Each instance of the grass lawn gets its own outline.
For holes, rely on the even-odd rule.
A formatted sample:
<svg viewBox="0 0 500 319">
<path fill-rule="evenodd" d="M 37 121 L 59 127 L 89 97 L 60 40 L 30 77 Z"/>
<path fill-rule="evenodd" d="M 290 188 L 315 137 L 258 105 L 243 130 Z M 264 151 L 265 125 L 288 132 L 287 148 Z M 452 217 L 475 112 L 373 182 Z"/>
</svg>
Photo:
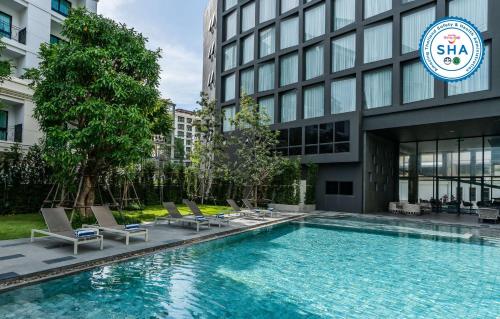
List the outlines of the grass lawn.
<svg viewBox="0 0 500 319">
<path fill-rule="evenodd" d="M 10 215 L 0 216 L 0 240 L 23 238 L 29 238 L 31 229 L 46 229 L 46 227 L 41 214 L 19 214 L 17 215 Z M 142 211 L 124 211 L 123 214 L 125 217 L 145 222 L 153 221 L 157 217 L 166 215 L 166 210 L 160 205 L 156 205 L 152 206 L 148 206 Z M 230 209 L 230 207 L 209 205 L 198 205 L 204 214 L 209 215 L 213 215 Z M 177 205 L 177 206 L 182 214 L 186 215 L 190 214 L 189 210 L 186 205 Z M 116 211 L 115 215 L 119 223 L 121 219 L 120 214 Z"/>
</svg>

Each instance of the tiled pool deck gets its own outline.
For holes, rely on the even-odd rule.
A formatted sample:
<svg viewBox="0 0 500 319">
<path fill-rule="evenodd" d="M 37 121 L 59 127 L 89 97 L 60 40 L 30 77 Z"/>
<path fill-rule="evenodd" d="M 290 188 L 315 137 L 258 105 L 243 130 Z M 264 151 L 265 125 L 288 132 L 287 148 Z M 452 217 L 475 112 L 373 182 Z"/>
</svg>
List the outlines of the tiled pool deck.
<svg viewBox="0 0 500 319">
<path fill-rule="evenodd" d="M 84 244 L 80 246 L 78 255 L 73 255 L 73 247 L 71 243 L 49 238 L 37 238 L 33 244 L 28 238 L 12 240 L 0 241 L 0 291 L 34 282 L 88 269 L 93 267 L 107 264 L 156 252 L 162 250 L 213 239 L 283 222 L 302 217 L 304 214 L 290 213 L 284 213 L 277 217 L 263 220 L 249 219 L 237 219 L 230 222 L 229 226 L 223 226 L 201 227 L 199 233 L 193 228 L 182 227 L 174 224 L 169 225 L 165 224 L 156 225 L 150 224 L 144 225 L 150 232 L 148 243 L 139 237 L 130 239 L 130 246 L 125 246 L 123 237 L 115 236 L 104 233 L 104 249 L 100 251 L 97 243 Z"/>
<path fill-rule="evenodd" d="M 277 218 L 267 218 L 263 220 L 237 219 L 231 222 L 229 226 L 218 227 L 213 225 L 209 230 L 205 226 L 197 233 L 195 229 L 181 227 L 176 225 L 145 225 L 150 231 L 150 240 L 146 242 L 139 238 L 131 238 L 129 247 L 125 245 L 123 238 L 105 234 L 104 250 L 99 250 L 97 244 L 80 245 L 78 256 L 73 254 L 73 248 L 71 244 L 48 238 L 39 238 L 34 243 L 30 243 L 29 239 L 23 239 L 0 241 L 0 291 L 47 279 L 85 270 L 90 268 L 145 255 L 162 250 L 169 249 L 200 242 L 289 221 L 295 219 L 302 218 L 306 214 L 294 213 L 285 213 Z M 394 215 L 389 213 L 367 214 L 354 214 L 335 212 L 317 211 L 313 213 L 328 216 L 335 216 L 347 214 L 357 216 L 374 216 L 383 218 L 411 220 L 429 223 L 459 225 L 478 228 L 482 236 L 500 238 L 500 224 L 484 223 L 478 223 L 477 216 L 472 215 L 438 214 L 430 214 L 419 216 Z"/>
</svg>

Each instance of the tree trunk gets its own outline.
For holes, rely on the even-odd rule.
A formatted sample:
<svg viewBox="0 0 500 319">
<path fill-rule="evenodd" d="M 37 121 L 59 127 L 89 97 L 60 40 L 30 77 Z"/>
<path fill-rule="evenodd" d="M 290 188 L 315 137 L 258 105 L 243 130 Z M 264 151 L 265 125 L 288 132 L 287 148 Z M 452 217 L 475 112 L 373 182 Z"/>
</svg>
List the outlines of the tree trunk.
<svg viewBox="0 0 500 319">
<path fill-rule="evenodd" d="M 96 176 L 88 175 L 83 177 L 82 185 L 79 193 L 77 198 L 76 205 L 79 209 L 82 216 L 88 217 L 90 213 L 88 208 L 94 204 L 95 196 L 95 190 L 94 188 L 96 180 Z"/>
</svg>

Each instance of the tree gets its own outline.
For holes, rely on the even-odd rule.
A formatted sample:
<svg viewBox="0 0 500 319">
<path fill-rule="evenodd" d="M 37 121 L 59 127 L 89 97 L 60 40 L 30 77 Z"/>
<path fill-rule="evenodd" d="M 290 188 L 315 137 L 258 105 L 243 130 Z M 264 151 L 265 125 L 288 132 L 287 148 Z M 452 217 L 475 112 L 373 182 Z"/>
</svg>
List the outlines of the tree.
<svg viewBox="0 0 500 319">
<path fill-rule="evenodd" d="M 44 154 L 50 165 L 64 176 L 76 171 L 82 178 L 82 185 L 77 200 L 77 207 L 90 206 L 94 201 L 94 187 L 99 176 L 114 168 L 128 167 L 151 155 L 153 133 L 163 133 L 160 128 L 165 128 L 164 121 L 165 113 L 159 105 L 159 95 L 158 88 L 160 68 L 158 62 L 161 50 L 151 51 L 146 48 L 147 39 L 137 32 L 102 16 L 87 12 L 83 9 L 74 9 L 65 21 L 62 33 L 68 41 L 52 45 L 46 44 L 41 45 L 39 56 L 41 61 L 38 69 L 27 70 L 26 78 L 31 79 L 34 90 L 34 100 L 36 104 L 34 115 L 45 135 L 45 149 Z"/>
<path fill-rule="evenodd" d="M 174 155 L 175 159 L 179 160 L 182 165 L 185 158 L 185 150 L 184 143 L 183 139 L 176 137 L 174 141 Z"/>
<path fill-rule="evenodd" d="M 200 134 L 200 139 L 195 142 L 191 158 L 191 168 L 194 172 L 197 178 L 198 193 L 202 203 L 210 196 L 215 178 L 219 176 L 222 168 L 221 164 L 225 162 L 225 156 L 223 144 L 224 139 L 221 130 L 221 123 L 218 115 L 215 101 L 210 99 L 205 93 L 201 93 L 198 103 L 201 107 L 197 114 L 198 119 L 194 124 Z"/>
<path fill-rule="evenodd" d="M 235 157 L 228 162 L 230 166 L 227 171 L 234 175 L 234 180 L 252 191 L 253 199 L 257 205 L 264 186 L 270 182 L 278 170 L 281 164 L 282 158 L 276 153 L 275 149 L 278 142 L 278 132 L 270 130 L 269 123 L 269 116 L 263 112 L 259 112 L 259 106 L 250 96 L 243 96 L 240 102 L 240 110 L 236 115 L 233 122 L 236 131 L 230 135 L 228 145 L 229 151 Z"/>
<path fill-rule="evenodd" d="M 10 76 L 11 72 L 11 66 L 10 61 L 6 60 L 2 60 L 2 52 L 5 48 L 5 44 L 3 42 L 1 38 L 0 39 L 0 83 L 1 83 Z"/>
</svg>

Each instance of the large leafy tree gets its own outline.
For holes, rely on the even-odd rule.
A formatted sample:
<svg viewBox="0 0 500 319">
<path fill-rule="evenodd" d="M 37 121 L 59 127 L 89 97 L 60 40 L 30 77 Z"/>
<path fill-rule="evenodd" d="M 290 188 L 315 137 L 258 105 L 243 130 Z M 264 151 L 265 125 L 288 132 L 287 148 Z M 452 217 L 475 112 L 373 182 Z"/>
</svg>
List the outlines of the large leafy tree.
<svg viewBox="0 0 500 319">
<path fill-rule="evenodd" d="M 94 188 L 100 175 L 114 168 L 128 167 L 150 156 L 152 148 L 152 133 L 158 134 L 168 126 L 161 117 L 166 116 L 159 99 L 158 87 L 160 68 L 158 62 L 160 58 L 160 50 L 152 51 L 146 48 L 147 39 L 137 32 L 113 21 L 81 9 L 75 9 L 65 21 L 62 32 L 67 41 L 54 45 L 42 45 L 39 53 L 41 61 L 38 69 L 29 70 L 25 76 L 33 81 L 35 106 L 34 115 L 45 135 L 45 156 L 62 178 L 75 173 L 83 179 L 77 202 L 78 206 L 90 206 L 94 201 Z"/>
<path fill-rule="evenodd" d="M 266 113 L 259 110 L 259 105 L 250 96 L 243 96 L 240 101 L 240 110 L 236 115 L 233 121 L 236 131 L 229 136 L 227 145 L 232 156 L 232 160 L 227 162 L 229 166 L 227 170 L 232 177 L 233 181 L 251 190 L 253 199 L 256 204 L 264 193 L 265 188 L 271 181 L 281 166 L 282 157 L 277 154 L 275 150 L 278 140 L 278 132 L 270 129 L 269 124 L 269 117 Z"/>
<path fill-rule="evenodd" d="M 0 40 L 0 83 L 2 83 L 11 73 L 11 65 L 9 61 L 4 59 L 2 59 L 2 52 L 5 48 L 5 44 L 3 43 L 1 37 Z"/>
</svg>

